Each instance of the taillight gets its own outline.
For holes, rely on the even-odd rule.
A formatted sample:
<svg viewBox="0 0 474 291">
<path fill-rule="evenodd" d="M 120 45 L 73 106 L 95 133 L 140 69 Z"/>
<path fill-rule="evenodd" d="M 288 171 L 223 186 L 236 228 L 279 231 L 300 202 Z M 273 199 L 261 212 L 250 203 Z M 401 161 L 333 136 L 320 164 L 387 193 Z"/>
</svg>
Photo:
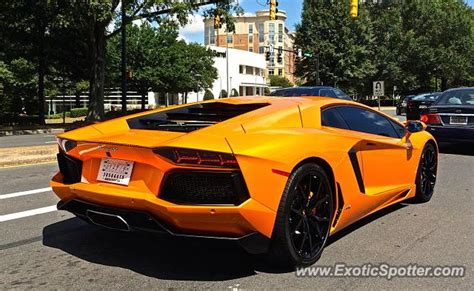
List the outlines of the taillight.
<svg viewBox="0 0 474 291">
<path fill-rule="evenodd" d="M 202 166 L 206 166 L 228 168 L 238 169 L 239 167 L 236 159 L 234 155 L 232 154 L 198 150 L 180 148 L 162 147 L 154 150 L 154 154 L 155 153 L 167 159 L 176 164 L 181 165 Z"/>
<path fill-rule="evenodd" d="M 421 121 L 427 124 L 438 125 L 439 125 L 441 124 L 441 120 L 439 115 L 437 114 L 423 114 L 422 116 L 421 114 L 420 121 Z"/>
</svg>

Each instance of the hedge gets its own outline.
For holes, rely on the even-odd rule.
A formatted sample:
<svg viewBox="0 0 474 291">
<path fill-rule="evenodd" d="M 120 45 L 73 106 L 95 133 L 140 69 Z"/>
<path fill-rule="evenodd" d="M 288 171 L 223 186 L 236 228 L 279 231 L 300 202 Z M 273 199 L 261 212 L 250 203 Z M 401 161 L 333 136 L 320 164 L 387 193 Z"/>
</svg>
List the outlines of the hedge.
<svg viewBox="0 0 474 291">
<path fill-rule="evenodd" d="M 86 108 L 72 108 L 70 112 L 70 117 L 73 117 L 71 118 L 86 116 L 88 111 L 88 109 Z"/>
</svg>

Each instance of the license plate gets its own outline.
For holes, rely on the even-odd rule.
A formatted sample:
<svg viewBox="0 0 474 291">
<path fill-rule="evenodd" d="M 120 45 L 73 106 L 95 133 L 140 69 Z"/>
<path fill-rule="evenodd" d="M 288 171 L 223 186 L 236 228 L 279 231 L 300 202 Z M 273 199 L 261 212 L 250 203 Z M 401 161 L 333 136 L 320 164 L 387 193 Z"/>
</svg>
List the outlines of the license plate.
<svg viewBox="0 0 474 291">
<path fill-rule="evenodd" d="M 467 117 L 463 116 L 450 116 L 450 124 L 457 125 L 467 125 Z"/>
<path fill-rule="evenodd" d="M 134 162 L 130 161 L 114 159 L 107 158 L 103 158 L 101 161 L 97 178 L 98 181 L 102 181 L 117 184 L 124 185 L 128 185 L 131 177 L 132 169 L 133 171 Z"/>
<path fill-rule="evenodd" d="M 425 105 L 421 105 L 420 104 L 419 109 L 425 109 L 429 107 Z"/>
</svg>

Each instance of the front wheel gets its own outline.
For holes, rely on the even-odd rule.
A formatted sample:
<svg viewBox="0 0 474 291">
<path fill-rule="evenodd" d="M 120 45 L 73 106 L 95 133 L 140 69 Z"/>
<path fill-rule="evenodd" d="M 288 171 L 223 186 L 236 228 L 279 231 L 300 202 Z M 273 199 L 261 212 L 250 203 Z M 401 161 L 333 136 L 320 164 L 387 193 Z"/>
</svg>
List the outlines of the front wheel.
<svg viewBox="0 0 474 291">
<path fill-rule="evenodd" d="M 281 199 L 273 232 L 269 255 L 271 260 L 276 262 L 283 266 L 293 268 L 297 266 L 311 265 L 319 259 L 327 240 L 330 230 L 330 226 L 333 215 L 333 193 L 330 181 L 325 171 L 320 165 L 313 163 L 309 163 L 303 165 L 295 170 L 290 176 Z"/>
<path fill-rule="evenodd" d="M 437 173 L 437 165 L 438 159 L 437 152 L 434 145 L 428 142 L 424 147 L 419 163 L 416 180 L 416 189 L 415 202 L 428 202 L 431 198 L 433 194 L 436 181 Z"/>
</svg>

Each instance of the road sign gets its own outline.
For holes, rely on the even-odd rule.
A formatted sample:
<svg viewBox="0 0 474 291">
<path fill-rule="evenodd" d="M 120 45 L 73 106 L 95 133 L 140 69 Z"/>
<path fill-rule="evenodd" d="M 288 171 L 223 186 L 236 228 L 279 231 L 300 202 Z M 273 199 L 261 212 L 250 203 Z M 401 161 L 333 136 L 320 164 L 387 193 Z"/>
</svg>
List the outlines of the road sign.
<svg viewBox="0 0 474 291">
<path fill-rule="evenodd" d="M 305 57 L 309 57 L 309 58 L 313 56 L 314 55 L 310 52 L 305 52 L 304 55 Z"/>
<path fill-rule="evenodd" d="M 384 81 L 377 81 L 373 82 L 373 95 L 379 97 L 384 96 Z"/>
</svg>

